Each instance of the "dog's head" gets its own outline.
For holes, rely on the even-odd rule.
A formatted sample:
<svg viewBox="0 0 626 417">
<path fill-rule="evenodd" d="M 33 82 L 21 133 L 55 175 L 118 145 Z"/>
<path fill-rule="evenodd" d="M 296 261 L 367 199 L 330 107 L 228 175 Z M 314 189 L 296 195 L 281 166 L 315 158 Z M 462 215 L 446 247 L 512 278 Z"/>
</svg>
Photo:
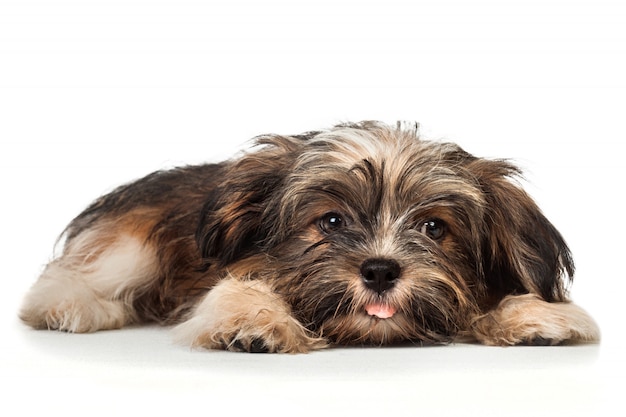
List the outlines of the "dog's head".
<svg viewBox="0 0 626 417">
<path fill-rule="evenodd" d="M 420 140 L 415 129 L 404 125 L 393 127 L 374 122 L 365 122 L 297 136 L 267 136 L 257 139 L 261 148 L 233 162 L 221 186 L 210 196 L 202 215 L 197 237 L 203 256 L 217 268 L 247 270 L 254 279 L 267 279 L 292 306 L 294 315 L 305 325 L 339 343 L 385 343 L 406 340 L 432 342 L 447 340 L 466 326 L 475 315 L 508 294 L 534 292 L 549 302 L 565 298 L 564 277 L 574 274 L 570 253 L 560 234 L 514 180 L 519 170 L 506 161 L 476 158 L 453 144 Z"/>
</svg>

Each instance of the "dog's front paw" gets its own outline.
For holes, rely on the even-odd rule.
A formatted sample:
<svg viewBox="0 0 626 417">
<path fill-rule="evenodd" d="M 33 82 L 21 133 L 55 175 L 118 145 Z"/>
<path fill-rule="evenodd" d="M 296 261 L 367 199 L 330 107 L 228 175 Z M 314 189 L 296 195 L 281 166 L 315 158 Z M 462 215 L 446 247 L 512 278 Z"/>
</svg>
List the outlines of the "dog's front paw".
<svg viewBox="0 0 626 417">
<path fill-rule="evenodd" d="M 509 296 L 503 299 L 495 309 L 475 320 L 472 327 L 472 331 L 477 340 L 484 344 L 505 346 L 514 345 L 549 346 L 567 343 L 596 342 L 600 339 L 599 329 L 593 320 L 584 310 L 572 303 L 549 303 L 532 294 L 516 296 Z"/>
<path fill-rule="evenodd" d="M 322 340 L 312 335 L 291 317 L 280 312 L 264 310 L 253 316 L 235 318 L 226 321 L 216 328 L 209 329 L 197 338 L 194 344 L 198 346 L 213 348 L 220 348 L 232 351 L 259 353 L 303 353 L 326 346 Z"/>
<path fill-rule="evenodd" d="M 243 281 L 230 278 L 218 283 L 198 306 L 190 318 L 175 329 L 178 340 L 193 347 L 199 347 L 211 349 L 224 349 L 232 351 L 261 352 L 302 353 L 325 347 L 327 343 L 302 326 L 290 313 L 289 306 L 274 293 L 269 286 L 261 281 Z"/>
</svg>

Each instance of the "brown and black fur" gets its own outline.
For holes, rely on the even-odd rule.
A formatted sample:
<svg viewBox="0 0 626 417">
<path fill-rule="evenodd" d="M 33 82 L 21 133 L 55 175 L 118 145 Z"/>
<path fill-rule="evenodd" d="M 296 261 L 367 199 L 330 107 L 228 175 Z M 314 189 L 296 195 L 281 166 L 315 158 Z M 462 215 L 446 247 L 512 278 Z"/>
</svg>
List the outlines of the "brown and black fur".
<svg viewBox="0 0 626 417">
<path fill-rule="evenodd" d="M 105 195 L 80 214 L 66 229 L 64 252 L 48 266 L 29 294 L 20 314 L 23 320 L 34 327 L 76 331 L 93 331 L 138 322 L 180 323 L 175 330 L 179 339 L 194 346 L 252 351 L 303 352 L 333 344 L 441 343 L 468 336 L 488 345 L 597 341 L 600 335 L 594 322 L 583 310 L 568 301 L 566 288 L 574 273 L 573 259 L 564 239 L 515 180 L 520 171 L 507 161 L 476 158 L 454 144 L 423 141 L 414 128 L 363 122 L 295 136 L 268 135 L 258 138 L 256 149 L 232 161 L 157 172 Z M 69 285 L 80 287 L 75 293 L 62 291 Z M 123 251 L 135 253 L 131 261 L 125 260 Z"/>
</svg>

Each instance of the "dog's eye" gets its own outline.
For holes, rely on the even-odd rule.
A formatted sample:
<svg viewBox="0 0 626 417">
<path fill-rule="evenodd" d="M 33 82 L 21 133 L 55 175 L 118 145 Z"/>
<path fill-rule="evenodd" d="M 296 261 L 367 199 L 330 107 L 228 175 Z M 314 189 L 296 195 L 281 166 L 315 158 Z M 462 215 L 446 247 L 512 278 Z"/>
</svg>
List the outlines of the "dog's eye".
<svg viewBox="0 0 626 417">
<path fill-rule="evenodd" d="M 319 227 L 323 233 L 329 233 L 337 230 L 345 226 L 345 222 L 343 218 L 339 213 L 331 212 L 324 215 L 319 221 Z"/>
<path fill-rule="evenodd" d="M 423 223 L 419 231 L 434 240 L 439 240 L 445 235 L 446 231 L 446 223 L 439 219 L 432 219 Z"/>
</svg>

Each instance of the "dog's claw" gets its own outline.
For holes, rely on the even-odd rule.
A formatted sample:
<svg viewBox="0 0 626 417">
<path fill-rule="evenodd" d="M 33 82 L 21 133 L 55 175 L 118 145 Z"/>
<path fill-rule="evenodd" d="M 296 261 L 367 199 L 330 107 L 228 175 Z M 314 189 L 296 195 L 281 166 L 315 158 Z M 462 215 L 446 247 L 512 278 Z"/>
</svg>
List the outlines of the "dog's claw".
<svg viewBox="0 0 626 417">
<path fill-rule="evenodd" d="M 270 351 L 269 350 L 263 339 L 259 338 L 253 338 L 249 346 L 249 350 L 247 350 L 251 353 L 267 353 Z"/>
<path fill-rule="evenodd" d="M 240 339 L 236 339 L 227 345 L 227 349 L 231 351 L 238 352 L 261 353 L 269 353 L 270 351 L 264 340 L 261 338 L 252 338 L 248 344 Z"/>
<path fill-rule="evenodd" d="M 525 341 L 521 344 L 528 346 L 551 346 L 555 345 L 555 343 L 554 339 L 550 338 L 546 338 L 539 336 L 538 336 L 531 339 Z"/>
</svg>

